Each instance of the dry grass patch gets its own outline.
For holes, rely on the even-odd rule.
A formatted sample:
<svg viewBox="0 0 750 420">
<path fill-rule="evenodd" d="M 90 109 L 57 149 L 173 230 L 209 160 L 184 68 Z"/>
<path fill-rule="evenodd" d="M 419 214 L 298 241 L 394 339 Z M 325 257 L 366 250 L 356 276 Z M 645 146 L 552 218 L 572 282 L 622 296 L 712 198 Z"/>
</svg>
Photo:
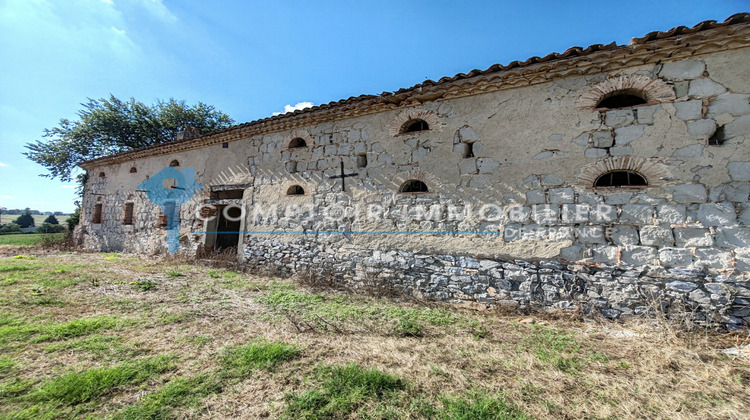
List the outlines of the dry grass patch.
<svg viewBox="0 0 750 420">
<path fill-rule="evenodd" d="M 316 281 L 313 289 L 290 280 L 255 277 L 226 262 L 203 267 L 178 258 L 158 259 L 116 254 L 39 253 L 25 249 L 20 259 L 6 249 L 0 267 L 0 418 L 109 418 L 232 418 L 336 416 L 394 418 L 699 418 L 742 418 L 750 409 L 750 364 L 723 354 L 718 349 L 742 344 L 748 335 L 722 335 L 706 332 L 685 332 L 654 320 L 616 324 L 566 315 L 558 318 L 471 311 L 396 297 L 376 298 L 327 289 Z M 166 354 L 174 355 L 169 368 L 142 380 L 116 382 L 82 400 L 71 390 L 60 386 L 60 398 L 33 401 L 34 394 L 71 373 L 102 372 Z M 82 375 L 84 386 L 98 383 L 90 376 Z"/>
</svg>

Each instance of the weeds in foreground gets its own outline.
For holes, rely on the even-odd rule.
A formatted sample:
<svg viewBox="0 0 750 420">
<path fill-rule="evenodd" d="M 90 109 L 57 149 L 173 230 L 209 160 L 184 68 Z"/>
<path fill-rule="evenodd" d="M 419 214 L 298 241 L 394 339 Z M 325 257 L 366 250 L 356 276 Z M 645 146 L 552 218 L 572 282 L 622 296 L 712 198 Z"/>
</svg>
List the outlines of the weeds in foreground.
<svg viewBox="0 0 750 420">
<path fill-rule="evenodd" d="M 447 394 L 437 397 L 437 401 L 431 402 L 419 394 L 402 379 L 374 368 L 367 369 L 355 363 L 342 366 L 318 366 L 313 373 L 313 381 L 318 383 L 316 387 L 303 392 L 288 394 L 286 398 L 286 406 L 282 417 L 286 419 L 355 418 L 423 418 L 452 420 L 531 419 L 515 405 L 508 402 L 505 396 L 500 394 L 491 394 L 478 390 L 457 394 Z"/>
<path fill-rule="evenodd" d="M 157 283 L 149 279 L 139 279 L 134 281 L 130 282 L 130 285 L 132 285 L 144 292 L 153 290 L 157 287 Z"/>
<path fill-rule="evenodd" d="M 392 398 L 395 391 L 405 389 L 406 383 L 399 378 L 375 369 L 366 369 L 356 364 L 351 364 L 344 366 L 327 366 L 318 368 L 315 373 L 315 378 L 321 382 L 317 388 L 305 392 L 288 395 L 285 417 L 291 419 L 344 418 L 353 413 L 367 403 Z"/>
<path fill-rule="evenodd" d="M 259 342 L 230 348 L 225 351 L 220 361 L 222 366 L 218 371 L 211 373 L 203 373 L 184 378 L 176 378 L 155 391 L 147 395 L 137 403 L 124 409 L 115 415 L 114 419 L 164 419 L 176 417 L 173 412 L 179 408 L 196 407 L 203 399 L 212 394 L 219 393 L 224 389 L 229 379 L 241 380 L 247 377 L 256 369 L 270 370 L 282 363 L 287 362 L 299 356 L 300 352 L 297 346 L 280 342 L 259 341 Z"/>
<path fill-rule="evenodd" d="M 175 367 L 172 356 L 162 355 L 130 362 L 126 362 L 116 366 L 88 370 L 81 372 L 72 372 L 51 380 L 42 386 L 40 390 L 32 395 L 32 399 L 42 401 L 57 401 L 68 404 L 76 404 L 85 402 L 109 392 L 126 384 L 140 383 L 158 374 L 162 373 Z"/>
<path fill-rule="evenodd" d="M 283 362 L 291 360 L 297 357 L 300 353 L 299 348 L 295 345 L 278 342 L 273 342 L 259 341 L 259 342 L 231 348 L 227 349 L 221 360 L 224 369 L 223 374 L 228 377 L 239 378 L 246 377 L 256 369 L 264 369 L 268 370 Z"/>
</svg>

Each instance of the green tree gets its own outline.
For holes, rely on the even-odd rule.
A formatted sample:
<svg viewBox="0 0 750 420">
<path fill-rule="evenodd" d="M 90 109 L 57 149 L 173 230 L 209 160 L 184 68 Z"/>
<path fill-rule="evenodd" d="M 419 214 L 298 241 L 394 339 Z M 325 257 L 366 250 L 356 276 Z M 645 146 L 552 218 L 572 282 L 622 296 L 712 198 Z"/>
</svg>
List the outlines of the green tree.
<svg viewBox="0 0 750 420">
<path fill-rule="evenodd" d="M 59 225 L 59 222 L 55 215 L 49 215 L 44 221 L 43 223 L 48 223 L 54 225 Z"/>
<path fill-rule="evenodd" d="M 9 223 L 0 227 L 0 234 L 11 233 L 20 233 L 21 229 L 19 225 L 15 223 Z"/>
<path fill-rule="evenodd" d="M 112 154 L 168 142 L 175 140 L 177 132 L 189 127 L 196 129 L 201 135 L 228 127 L 234 122 L 229 116 L 209 105 L 201 103 L 191 106 L 182 101 L 171 99 L 167 101 L 158 100 L 154 105 L 148 106 L 132 98 L 125 102 L 111 95 L 109 99 L 101 98 L 97 100 L 90 99 L 78 113 L 79 119 L 75 121 L 61 119 L 58 126 L 51 129 L 45 129 L 43 135 L 44 139 L 25 144 L 28 151 L 23 154 L 31 160 L 45 167 L 50 172 L 41 176 L 60 179 L 65 182 L 71 181 L 74 177 L 82 184 L 85 180 L 85 174 L 80 173 L 76 174 L 76 165 L 81 162 Z"/>
<path fill-rule="evenodd" d="M 34 231 L 37 233 L 60 233 L 65 231 L 66 230 L 64 226 L 57 224 L 52 224 L 44 222 Z"/>
<path fill-rule="evenodd" d="M 68 227 L 68 232 L 73 232 L 75 226 L 79 224 L 80 216 L 80 211 L 81 211 L 80 207 L 76 207 L 76 209 L 65 221 Z"/>
<path fill-rule="evenodd" d="M 13 223 L 17 224 L 21 228 L 34 227 L 35 225 L 34 219 L 31 214 L 30 209 L 27 208 L 22 215 L 19 216 Z"/>
</svg>

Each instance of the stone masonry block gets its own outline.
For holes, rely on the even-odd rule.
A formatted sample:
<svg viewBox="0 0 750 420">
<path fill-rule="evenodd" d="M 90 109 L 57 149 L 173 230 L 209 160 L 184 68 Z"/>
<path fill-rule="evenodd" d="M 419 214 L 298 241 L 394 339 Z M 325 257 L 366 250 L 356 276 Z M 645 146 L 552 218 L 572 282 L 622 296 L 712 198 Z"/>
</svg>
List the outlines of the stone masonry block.
<svg viewBox="0 0 750 420">
<path fill-rule="evenodd" d="M 608 230 L 608 235 L 611 242 L 615 244 L 620 246 L 635 245 L 639 245 L 639 237 L 638 230 L 635 226 L 621 225 L 617 225 Z"/>
<path fill-rule="evenodd" d="M 714 242 L 711 233 L 708 229 L 698 228 L 675 228 L 673 229 L 676 245 L 679 247 L 703 247 L 712 246 Z"/>
<path fill-rule="evenodd" d="M 676 205 L 662 204 L 657 207 L 657 217 L 660 221 L 664 223 L 677 224 L 681 224 L 685 223 L 686 215 L 686 207 L 683 205 Z"/>
<path fill-rule="evenodd" d="M 593 261 L 597 263 L 614 264 L 618 263 L 618 257 L 619 251 L 618 247 L 610 246 L 597 246 L 592 248 L 593 254 Z"/>
<path fill-rule="evenodd" d="M 540 189 L 536 189 L 538 190 L 526 191 L 526 204 L 542 204 L 546 203 L 546 198 L 545 191 Z"/>
<path fill-rule="evenodd" d="M 692 252 L 690 250 L 683 248 L 663 248 L 659 250 L 659 260 L 662 266 L 669 268 L 682 267 L 687 267 L 692 264 L 693 256 Z"/>
<path fill-rule="evenodd" d="M 560 209 L 558 205 L 542 204 L 537 205 L 532 205 L 532 213 L 531 218 L 537 223 L 541 225 L 551 225 L 558 224 L 559 214 Z"/>
<path fill-rule="evenodd" d="M 570 223 L 572 224 L 585 223 L 589 221 L 589 214 L 590 206 L 586 204 L 563 204 L 561 211 L 561 218 L 563 223 Z"/>
<path fill-rule="evenodd" d="M 703 203 L 707 201 L 707 192 L 706 187 L 700 184 L 679 184 L 681 185 L 676 185 L 671 188 L 673 193 L 673 200 L 678 203 L 682 204 Z M 750 167 L 748 169 L 750 172 Z"/>
<path fill-rule="evenodd" d="M 596 204 L 591 207 L 590 212 L 590 218 L 592 222 L 599 223 L 611 223 L 618 219 L 618 207 L 606 204 Z"/>
<path fill-rule="evenodd" d="M 621 259 L 624 263 L 637 266 L 646 265 L 651 265 L 657 263 L 659 257 L 656 248 L 643 246 L 627 246 L 621 252 Z"/>
<path fill-rule="evenodd" d="M 701 118 L 702 110 L 702 101 L 698 100 L 693 100 L 689 101 L 683 102 L 678 102 L 674 104 L 676 111 L 676 116 L 683 120 L 696 120 Z"/>
<path fill-rule="evenodd" d="M 632 124 L 636 120 L 632 109 L 621 109 L 619 110 L 615 110 L 607 111 L 605 115 L 605 125 L 612 127 L 620 127 Z"/>
<path fill-rule="evenodd" d="M 592 134 L 592 139 L 594 147 L 601 148 L 607 148 L 613 146 L 614 142 L 613 132 L 609 131 L 597 131 Z"/>
<path fill-rule="evenodd" d="M 730 176 L 733 181 L 750 181 L 750 162 L 731 162 L 727 164 L 727 166 Z"/>
<path fill-rule="evenodd" d="M 553 226 L 548 228 L 548 237 L 550 241 L 573 241 L 575 238 L 575 231 L 574 227 L 570 226 Z"/>
<path fill-rule="evenodd" d="M 721 226 L 730 226 L 736 224 L 736 215 L 733 203 L 721 202 L 723 203 L 701 203 L 697 213 L 698 220 L 705 226 L 712 226 L 716 227 Z"/>
<path fill-rule="evenodd" d="M 577 230 L 578 242 L 585 244 L 602 244 L 606 243 L 604 235 L 604 229 L 600 226 L 582 226 Z"/>
<path fill-rule="evenodd" d="M 726 269 L 731 268 L 733 259 L 731 252 L 713 248 L 697 248 L 695 251 L 695 266 L 700 268 L 705 267 L 713 269 Z"/>
<path fill-rule="evenodd" d="M 647 106 L 638 107 L 637 118 L 639 124 L 653 124 L 654 120 L 653 119 L 655 113 L 662 108 L 662 104 Z"/>
<path fill-rule="evenodd" d="M 747 136 L 750 132 L 750 115 L 744 115 L 738 117 L 733 121 L 729 123 L 724 126 L 724 138 L 729 139 L 741 136 Z"/>
<path fill-rule="evenodd" d="M 550 203 L 554 204 L 558 204 L 573 203 L 575 196 L 574 190 L 571 188 L 554 188 L 549 190 L 549 197 Z"/>
<path fill-rule="evenodd" d="M 645 126 L 641 125 L 632 125 L 630 126 L 623 127 L 615 129 L 615 142 L 618 146 L 622 146 L 630 143 L 643 137 L 645 130 Z"/>
<path fill-rule="evenodd" d="M 659 77 L 669 80 L 679 80 L 700 78 L 705 70 L 705 64 L 701 61 L 678 61 L 676 62 L 672 62 L 664 63 L 661 69 L 658 73 Z"/>
<path fill-rule="evenodd" d="M 708 78 L 702 78 L 691 81 L 688 93 L 691 97 L 699 98 L 705 98 L 719 95 L 726 92 L 726 88 L 719 84 Z"/>
<path fill-rule="evenodd" d="M 633 196 L 633 192 L 619 192 L 615 193 L 608 194 L 605 198 L 605 202 L 610 205 L 614 205 L 629 204 Z"/>
<path fill-rule="evenodd" d="M 717 116 L 723 114 L 740 115 L 750 113 L 750 95 L 744 94 L 725 93 L 713 99 L 708 106 L 708 116 L 711 117 Z"/>
<path fill-rule="evenodd" d="M 606 157 L 607 155 L 607 150 L 598 148 L 589 148 L 584 151 L 584 156 L 587 157 L 597 158 Z"/>
<path fill-rule="evenodd" d="M 733 249 L 750 247 L 750 227 L 741 227 L 721 227 L 716 229 L 716 245 L 720 247 Z"/>
<path fill-rule="evenodd" d="M 640 236 L 641 244 L 646 245 L 661 247 L 674 245 L 674 241 L 672 231 L 671 229 L 660 226 L 647 225 L 640 228 Z"/>
<path fill-rule="evenodd" d="M 490 173 L 500 166 L 500 163 L 499 163 L 493 159 L 489 158 L 479 158 L 477 161 L 478 172 L 483 173 Z"/>
<path fill-rule="evenodd" d="M 714 134 L 716 130 L 716 122 L 711 119 L 703 119 L 701 120 L 689 121 L 687 124 L 688 133 L 692 136 L 698 138 L 707 138 Z"/>
<path fill-rule="evenodd" d="M 649 205 L 630 204 L 622 205 L 620 217 L 620 222 L 623 223 L 649 224 L 653 221 L 654 211 L 654 207 Z"/>
<path fill-rule="evenodd" d="M 629 156 L 634 155 L 634 150 L 631 146 L 627 145 L 629 146 L 615 146 L 609 149 L 610 154 L 613 156 Z"/>
<path fill-rule="evenodd" d="M 742 272 L 746 272 L 750 271 L 750 248 L 741 248 L 734 251 L 735 263 L 735 267 L 738 271 Z"/>
<path fill-rule="evenodd" d="M 549 174 L 542 176 L 541 183 L 542 185 L 547 186 L 557 186 L 563 184 L 564 181 L 560 177 L 555 174 Z"/>
<path fill-rule="evenodd" d="M 508 212 L 508 217 L 511 222 L 518 223 L 524 223 L 528 221 L 531 214 L 531 208 L 526 206 L 510 206 Z"/>
<path fill-rule="evenodd" d="M 740 181 L 738 182 L 733 182 L 728 184 L 724 184 L 724 194 L 727 201 L 742 203 L 747 203 L 750 199 L 750 183 L 746 181 Z"/>
</svg>

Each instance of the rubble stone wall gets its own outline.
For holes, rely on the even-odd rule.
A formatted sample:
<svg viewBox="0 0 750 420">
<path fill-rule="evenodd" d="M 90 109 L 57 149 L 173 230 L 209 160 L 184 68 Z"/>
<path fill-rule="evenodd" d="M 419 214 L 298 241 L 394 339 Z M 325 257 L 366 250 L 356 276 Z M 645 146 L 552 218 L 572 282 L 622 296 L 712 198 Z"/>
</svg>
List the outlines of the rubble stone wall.
<svg viewBox="0 0 750 420">
<path fill-rule="evenodd" d="M 226 202 L 246 208 L 238 255 L 249 264 L 270 264 L 288 273 L 319 268 L 355 282 L 367 274 L 387 278 L 405 290 L 434 299 L 552 305 L 586 304 L 612 317 L 645 311 L 647 296 L 680 298 L 714 321 L 736 326 L 749 321 L 747 279 L 750 272 L 750 78 L 746 70 L 750 48 L 698 55 L 687 60 L 626 67 L 612 71 L 556 78 L 528 86 L 424 103 L 380 113 L 320 123 L 281 132 L 270 132 L 230 142 L 227 149 L 218 145 L 102 167 L 103 179 L 92 170 L 83 203 L 82 236 L 88 249 L 139 252 L 165 252 L 165 229 L 159 226 L 160 211 L 136 186 L 177 158 L 182 168 L 195 168 L 203 190 L 180 210 L 180 252 L 193 253 L 206 242 L 206 225 L 195 215 L 203 204 L 212 203 L 210 191 L 242 185 L 244 198 Z M 598 176 L 613 170 L 630 170 L 643 176 L 649 184 L 642 188 L 593 187 Z M 648 100 L 648 104 L 609 110 L 594 108 L 600 99 L 617 91 L 637 91 Z M 429 130 L 402 134 L 402 125 L 416 118 L 427 122 Z M 135 202 L 135 225 L 121 225 L 124 202 Z M 399 193 L 401 186 L 412 179 L 425 183 L 429 192 Z M 92 208 L 103 202 L 103 223 L 92 224 Z M 303 195 L 286 195 L 292 185 L 304 188 Z M 289 148 L 295 138 L 303 138 L 306 147 Z M 342 161 L 346 175 L 344 192 L 339 176 Z"/>
</svg>

